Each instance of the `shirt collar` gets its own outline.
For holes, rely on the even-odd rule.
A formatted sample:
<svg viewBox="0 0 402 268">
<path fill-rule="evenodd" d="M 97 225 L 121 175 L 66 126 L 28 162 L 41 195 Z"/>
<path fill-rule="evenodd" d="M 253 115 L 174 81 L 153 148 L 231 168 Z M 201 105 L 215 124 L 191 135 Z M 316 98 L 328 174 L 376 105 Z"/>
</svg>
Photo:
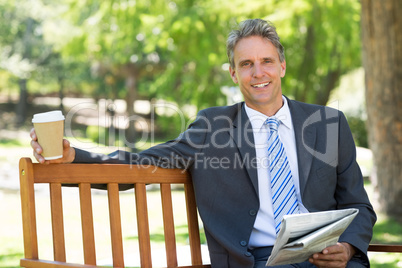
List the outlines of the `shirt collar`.
<svg viewBox="0 0 402 268">
<path fill-rule="evenodd" d="M 259 132 L 264 125 L 264 123 L 269 117 L 249 107 L 245 103 L 245 110 L 249 118 L 254 132 Z M 275 117 L 281 121 L 284 126 L 291 130 L 293 125 L 292 124 L 290 110 L 289 108 L 287 99 L 283 96 L 282 95 L 283 105 L 274 116 Z"/>
</svg>

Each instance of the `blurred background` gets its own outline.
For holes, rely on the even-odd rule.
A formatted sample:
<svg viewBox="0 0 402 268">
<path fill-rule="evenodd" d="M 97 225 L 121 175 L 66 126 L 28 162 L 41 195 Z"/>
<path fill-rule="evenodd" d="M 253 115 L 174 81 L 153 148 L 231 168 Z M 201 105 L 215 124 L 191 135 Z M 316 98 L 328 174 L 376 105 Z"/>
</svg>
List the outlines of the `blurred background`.
<svg viewBox="0 0 402 268">
<path fill-rule="evenodd" d="M 231 104 L 243 100 L 230 77 L 225 45 L 227 34 L 240 21 L 250 18 L 264 18 L 275 24 L 285 50 L 287 69 L 282 85 L 283 93 L 290 98 L 305 102 L 332 106 L 346 113 L 358 149 L 357 153 L 370 197 L 380 217 L 375 230 L 374 241 L 386 243 L 402 243 L 402 101 L 401 76 L 402 44 L 401 39 L 402 23 L 398 16 L 402 10 L 401 0 L 247 0 L 127 0 L 123 1 L 109 0 L 0 0 L 0 214 L 2 218 L 0 229 L 0 267 L 18 267 L 18 259 L 23 256 L 22 233 L 19 199 L 18 158 L 31 155 L 29 132 L 33 113 L 62 110 L 66 118 L 66 136 L 74 146 L 105 153 L 120 149 L 139 151 L 159 142 L 174 138 L 187 127 L 200 109 L 212 106 Z M 377 256 L 379 265 L 388 264 L 392 267 L 402 267 L 400 254 L 389 255 L 381 254 Z"/>
</svg>

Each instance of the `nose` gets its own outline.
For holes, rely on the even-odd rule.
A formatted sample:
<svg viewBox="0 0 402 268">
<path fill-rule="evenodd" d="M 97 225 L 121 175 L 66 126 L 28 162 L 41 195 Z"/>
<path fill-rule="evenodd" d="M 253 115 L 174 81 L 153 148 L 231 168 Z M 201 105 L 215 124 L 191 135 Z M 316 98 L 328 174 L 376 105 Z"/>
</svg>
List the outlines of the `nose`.
<svg viewBox="0 0 402 268">
<path fill-rule="evenodd" d="M 257 77 L 262 77 L 264 73 L 263 70 L 262 66 L 260 64 L 256 63 L 255 65 L 254 63 L 253 70 L 253 77 L 259 78 Z"/>
</svg>

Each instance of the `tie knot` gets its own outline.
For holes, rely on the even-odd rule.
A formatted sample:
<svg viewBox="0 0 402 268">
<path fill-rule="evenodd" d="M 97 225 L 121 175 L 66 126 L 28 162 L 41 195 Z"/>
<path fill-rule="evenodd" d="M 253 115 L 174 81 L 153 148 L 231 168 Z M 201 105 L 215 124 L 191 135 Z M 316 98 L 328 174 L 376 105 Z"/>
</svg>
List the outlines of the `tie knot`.
<svg viewBox="0 0 402 268">
<path fill-rule="evenodd" d="M 278 128 L 280 121 L 276 118 L 268 118 L 265 123 L 266 124 L 267 124 L 271 132 L 272 131 L 277 131 L 278 129 Z"/>
</svg>

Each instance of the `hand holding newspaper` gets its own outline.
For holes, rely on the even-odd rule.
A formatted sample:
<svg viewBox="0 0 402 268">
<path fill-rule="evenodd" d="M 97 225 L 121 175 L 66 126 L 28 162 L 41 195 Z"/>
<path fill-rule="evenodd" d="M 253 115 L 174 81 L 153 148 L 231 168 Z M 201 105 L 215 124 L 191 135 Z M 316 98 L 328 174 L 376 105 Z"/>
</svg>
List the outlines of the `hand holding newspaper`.
<svg viewBox="0 0 402 268">
<path fill-rule="evenodd" d="M 356 216 L 359 210 L 354 208 L 350 209 L 336 210 L 329 211 L 301 214 L 285 215 L 282 221 L 280 230 L 271 254 L 265 266 L 281 265 L 304 262 L 313 254 L 321 251 L 325 248 L 336 244 L 340 236 Z"/>
</svg>

